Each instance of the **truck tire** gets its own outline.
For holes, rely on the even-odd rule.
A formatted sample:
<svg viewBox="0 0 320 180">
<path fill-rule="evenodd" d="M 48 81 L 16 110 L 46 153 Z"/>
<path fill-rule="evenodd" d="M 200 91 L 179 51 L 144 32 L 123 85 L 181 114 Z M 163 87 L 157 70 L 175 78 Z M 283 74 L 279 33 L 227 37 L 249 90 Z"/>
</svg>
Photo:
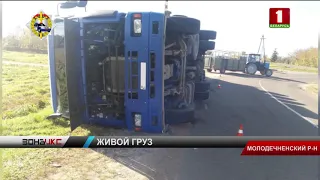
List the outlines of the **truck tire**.
<svg viewBox="0 0 320 180">
<path fill-rule="evenodd" d="M 205 81 L 203 82 L 196 82 L 195 85 L 195 92 L 205 92 L 209 90 L 210 90 L 210 88 L 211 84 L 209 82 Z"/>
<path fill-rule="evenodd" d="M 266 76 L 268 77 L 272 76 L 273 72 L 271 69 L 267 69 L 265 73 Z"/>
<path fill-rule="evenodd" d="M 197 59 L 197 65 L 199 65 L 201 70 L 203 70 L 205 66 L 204 63 L 205 65 L 203 57 L 202 59 Z"/>
<path fill-rule="evenodd" d="M 196 19 L 182 16 L 172 16 L 167 19 L 167 29 L 165 30 L 169 31 L 181 33 L 190 34 L 198 34 L 200 30 L 200 21 Z"/>
<path fill-rule="evenodd" d="M 251 75 L 254 75 L 256 73 L 257 69 L 257 68 L 256 64 L 250 63 L 249 65 L 248 63 L 247 69 L 247 73 Z"/>
<path fill-rule="evenodd" d="M 209 41 L 201 40 L 199 43 L 199 48 L 201 51 L 214 50 L 215 48 L 215 42 L 213 41 Z"/>
<path fill-rule="evenodd" d="M 195 93 L 195 97 L 194 95 L 195 100 L 199 100 L 202 101 L 206 100 L 210 98 L 210 91 L 209 90 L 205 92 L 199 92 Z"/>
<path fill-rule="evenodd" d="M 183 123 L 194 122 L 195 120 L 195 108 L 194 104 L 192 104 L 185 108 L 181 109 L 167 109 L 165 112 L 165 118 L 166 124 L 172 125 L 177 124 Z"/>
<path fill-rule="evenodd" d="M 204 30 L 200 30 L 199 34 L 200 38 L 200 40 L 215 40 L 216 38 L 216 31 Z"/>
</svg>

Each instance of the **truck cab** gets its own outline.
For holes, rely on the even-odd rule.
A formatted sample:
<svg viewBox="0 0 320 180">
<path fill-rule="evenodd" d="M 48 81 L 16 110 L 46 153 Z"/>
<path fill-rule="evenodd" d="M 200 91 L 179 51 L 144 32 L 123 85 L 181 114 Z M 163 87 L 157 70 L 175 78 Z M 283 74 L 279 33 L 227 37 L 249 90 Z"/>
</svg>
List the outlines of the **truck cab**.
<svg viewBox="0 0 320 180">
<path fill-rule="evenodd" d="M 205 81 L 196 78 L 203 72 L 193 68 L 197 61 L 201 62 L 202 55 L 199 51 L 199 40 L 200 24 L 199 20 L 182 16 L 165 17 L 163 13 L 147 12 L 132 12 L 124 13 L 116 11 L 96 11 L 70 17 L 58 17 L 54 19 L 55 26 L 48 38 L 51 92 L 53 111 L 69 117 L 72 131 L 81 124 L 98 124 L 106 126 L 125 128 L 131 131 L 139 131 L 155 133 L 162 133 L 168 124 L 182 123 L 194 121 L 194 103 L 197 92 L 197 84 L 206 88 Z"/>
<path fill-rule="evenodd" d="M 261 62 L 261 55 L 259 54 L 248 54 L 247 57 L 247 62 L 245 63 L 249 64 L 247 63 L 252 63 Z"/>
<path fill-rule="evenodd" d="M 246 72 L 248 72 L 250 74 L 254 74 L 257 72 L 255 71 L 260 71 L 261 75 L 267 75 L 265 76 L 270 77 L 272 74 L 273 73 L 271 69 L 270 68 L 270 63 L 263 60 L 262 59 L 260 54 L 249 54 L 247 55 L 246 56 Z"/>
</svg>

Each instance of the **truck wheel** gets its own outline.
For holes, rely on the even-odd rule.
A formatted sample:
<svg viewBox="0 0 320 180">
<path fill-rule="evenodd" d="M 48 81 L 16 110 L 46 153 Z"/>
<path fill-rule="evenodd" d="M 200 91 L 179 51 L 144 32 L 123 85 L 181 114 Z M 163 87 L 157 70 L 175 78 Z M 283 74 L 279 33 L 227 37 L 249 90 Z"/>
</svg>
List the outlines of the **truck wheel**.
<svg viewBox="0 0 320 180">
<path fill-rule="evenodd" d="M 205 92 L 209 90 L 210 90 L 210 88 L 211 84 L 207 81 L 203 81 L 205 82 L 196 82 L 195 85 L 195 92 Z"/>
<path fill-rule="evenodd" d="M 199 100 L 202 101 L 206 100 L 210 98 L 210 94 L 209 90 L 205 92 L 199 92 L 195 93 L 195 97 L 194 95 L 195 100 Z"/>
<path fill-rule="evenodd" d="M 257 68 L 256 64 L 250 63 L 247 67 L 247 73 L 251 75 L 254 75 L 256 73 L 257 69 Z"/>
<path fill-rule="evenodd" d="M 268 77 L 272 76 L 273 72 L 271 69 L 267 69 L 265 75 Z"/>
<path fill-rule="evenodd" d="M 215 40 L 216 38 L 216 31 L 204 30 L 200 30 L 199 34 L 200 38 L 200 40 Z"/>
<path fill-rule="evenodd" d="M 197 61 L 197 63 L 200 67 L 203 71 L 205 65 L 204 64 L 204 59 L 201 59 Z"/>
<path fill-rule="evenodd" d="M 192 18 L 185 17 L 181 16 L 172 16 L 167 19 L 167 31 L 171 31 L 176 32 L 190 34 L 198 34 L 200 30 L 200 21 L 196 19 Z"/>
<path fill-rule="evenodd" d="M 213 41 L 209 41 L 201 40 L 199 43 L 199 49 L 203 51 L 212 50 L 216 49 L 215 48 L 215 42 Z"/>
<path fill-rule="evenodd" d="M 172 125 L 173 124 L 178 124 L 182 123 L 193 122 L 195 121 L 195 117 L 194 115 L 195 109 L 194 104 L 192 104 L 185 108 L 181 109 L 167 109 L 165 112 L 165 118 L 166 124 Z"/>
</svg>

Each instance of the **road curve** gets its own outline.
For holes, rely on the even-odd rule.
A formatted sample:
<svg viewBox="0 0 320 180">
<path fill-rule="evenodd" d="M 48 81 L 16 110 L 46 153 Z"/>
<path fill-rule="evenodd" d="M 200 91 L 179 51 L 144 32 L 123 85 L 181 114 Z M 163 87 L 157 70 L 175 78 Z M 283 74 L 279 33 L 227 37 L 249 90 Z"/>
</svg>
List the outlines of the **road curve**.
<svg viewBox="0 0 320 180">
<path fill-rule="evenodd" d="M 318 136 L 318 129 L 310 123 L 291 111 L 273 98 L 261 88 L 258 81 L 262 82 L 264 89 L 298 113 L 306 117 L 311 118 L 317 117 L 317 100 L 298 88 L 300 84 L 312 82 L 317 82 L 317 75 L 301 74 L 297 76 L 290 74 L 281 74 L 275 73 L 273 78 L 265 78 L 261 76 L 249 76 L 237 73 L 229 73 L 223 76 L 219 81 L 221 88 L 214 93 L 212 98 L 208 103 L 208 112 L 202 113 L 204 121 L 191 130 L 191 135 L 218 135 L 225 136 L 236 135 L 239 124 L 243 124 L 245 136 Z M 257 180 L 300 180 L 304 179 L 313 180 L 318 180 L 318 172 L 319 168 L 317 158 L 313 157 L 240 157 L 241 149 L 189 149 L 184 151 L 181 160 L 181 166 L 177 174 L 176 179 L 183 180 L 200 179 L 231 180 L 235 179 Z"/>
<path fill-rule="evenodd" d="M 305 117 L 314 118 L 317 113 L 317 101 L 315 97 L 310 95 L 298 88 L 301 84 L 312 82 L 318 79 L 316 75 L 301 75 L 297 76 L 289 74 L 283 74 L 275 73 L 274 77 L 266 78 L 258 75 L 254 76 L 250 76 L 238 73 L 233 73 L 228 72 L 217 80 L 213 80 L 211 98 L 207 101 L 205 106 L 197 112 L 198 120 L 194 127 L 181 129 L 175 127 L 174 132 L 175 135 L 187 135 L 196 136 L 200 135 L 211 136 L 235 136 L 241 123 L 244 127 L 244 136 L 318 136 L 318 128 L 296 114 L 274 99 L 269 94 L 275 97 L 293 110 Z M 242 148 L 236 149 L 223 149 L 219 148 L 205 149 L 197 148 L 199 149 L 159 149 L 135 158 L 126 160 L 130 167 L 145 175 L 150 179 L 162 180 L 166 179 L 171 180 L 285 180 L 318 180 L 318 159 L 314 157 L 290 156 L 292 157 L 270 156 L 240 156 Z M 213 73 L 207 75 L 211 77 L 220 75 Z M 222 85 L 220 89 L 216 88 L 218 84 Z"/>
</svg>

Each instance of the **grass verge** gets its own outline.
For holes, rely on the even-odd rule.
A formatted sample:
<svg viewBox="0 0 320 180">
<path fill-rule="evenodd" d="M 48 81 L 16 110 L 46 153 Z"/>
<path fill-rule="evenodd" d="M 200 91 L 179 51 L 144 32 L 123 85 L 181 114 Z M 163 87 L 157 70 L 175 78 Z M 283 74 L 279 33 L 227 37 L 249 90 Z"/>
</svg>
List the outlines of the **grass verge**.
<svg viewBox="0 0 320 180">
<path fill-rule="evenodd" d="M 25 62 L 23 63 L 33 63 L 48 64 L 48 55 L 46 54 L 36 54 L 24 52 L 6 51 L 5 50 L 2 52 L 3 56 L 4 57 L 2 57 L 4 61 Z"/>
<path fill-rule="evenodd" d="M 49 97 L 48 69 L 40 67 L 34 67 L 11 65 L 3 65 L 3 131 L 3 135 L 21 135 L 25 136 L 32 135 L 67 135 L 69 129 L 65 123 L 61 120 L 51 121 L 45 119 L 47 115 L 52 113 L 49 103 L 50 95 Z M 4 149 L 3 154 L 3 179 L 25 179 L 30 178 L 30 172 L 35 172 L 35 179 L 37 174 L 41 175 L 41 171 L 38 170 L 49 162 L 51 158 L 50 154 L 44 155 L 51 150 L 49 149 Z M 33 169 L 38 171 L 31 170 Z"/>
<path fill-rule="evenodd" d="M 307 67 L 292 65 L 285 64 L 281 63 L 271 63 L 270 66 L 271 69 L 275 69 L 279 71 L 286 71 L 303 72 L 314 73 L 318 73 L 318 69 L 317 68 Z"/>
<path fill-rule="evenodd" d="M 2 82 L 3 86 L 3 118 L 5 119 L 28 115 L 29 113 L 33 113 L 45 108 L 46 106 L 50 105 L 50 100 L 49 78 L 48 69 L 44 67 L 35 67 L 12 65 L 4 65 L 2 74 L 3 80 Z"/>
<path fill-rule="evenodd" d="M 145 177 L 132 170 L 127 167 L 104 155 L 89 149 L 3 149 L 3 167 L 2 171 L 4 180 L 17 180 L 34 179 L 32 180 L 53 179 L 57 180 L 66 179 L 146 179 Z M 40 136 L 67 136 L 70 132 L 69 121 L 62 119 L 49 120 L 45 118 L 51 114 L 49 84 L 48 73 L 48 69 L 44 67 L 38 67 L 11 65 L 3 65 L 3 132 L 2 134 L 6 136 L 15 135 L 27 136 L 31 135 Z M 108 129 L 97 127 L 84 127 L 77 128 L 71 135 L 83 135 L 81 136 L 105 134 L 109 132 Z M 17 57 L 23 58 L 26 53 L 16 53 Z M 31 60 L 27 62 L 36 62 Z M 19 60 L 12 60 L 17 62 Z"/>
</svg>

